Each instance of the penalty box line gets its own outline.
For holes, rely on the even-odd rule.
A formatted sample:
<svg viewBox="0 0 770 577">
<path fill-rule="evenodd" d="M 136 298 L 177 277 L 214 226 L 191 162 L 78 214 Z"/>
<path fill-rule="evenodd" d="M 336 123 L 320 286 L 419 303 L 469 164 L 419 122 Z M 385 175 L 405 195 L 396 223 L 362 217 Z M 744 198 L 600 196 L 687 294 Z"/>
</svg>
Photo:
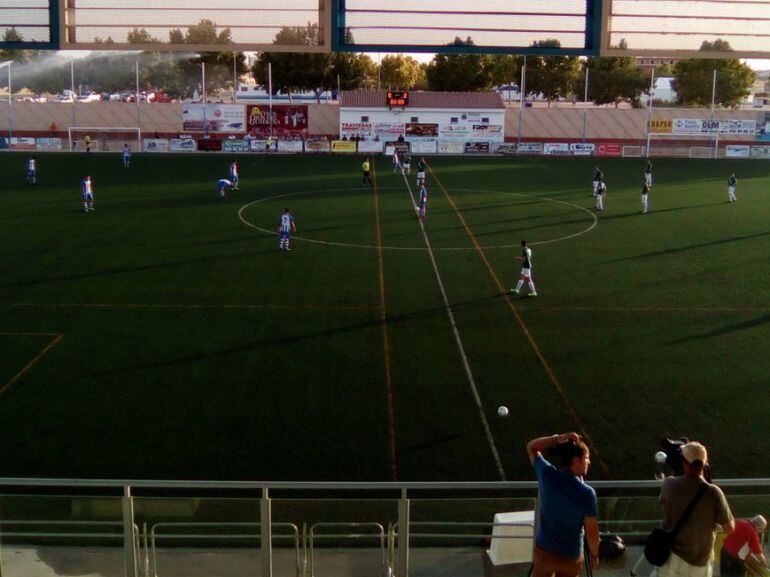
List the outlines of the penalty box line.
<svg viewBox="0 0 770 577">
<path fill-rule="evenodd" d="M 46 333 L 24 332 L 1 332 L 0 336 L 43 336 L 52 337 L 51 341 L 31 360 L 7 382 L 0 388 L 0 397 L 8 390 L 54 347 L 61 341 L 64 335 L 63 333 Z"/>
<path fill-rule="evenodd" d="M 605 475 L 610 476 L 609 469 L 599 454 L 596 446 L 576 410 L 569 399 L 555 372 L 546 358 L 517 308 L 512 299 L 508 296 L 506 303 L 524 334 L 559 398 L 564 408 L 570 417 L 576 424 L 581 434 L 592 447 L 595 459 Z M 485 253 L 464 217 L 451 196 L 430 165 L 428 163 L 427 167 L 435 181 L 442 191 L 464 229 L 467 235 L 488 271 L 499 292 L 507 295 L 507 292 L 498 275 L 487 258 Z"/>
<path fill-rule="evenodd" d="M 445 309 L 471 392 L 473 396 L 488 445 L 493 457 L 497 471 L 502 481 L 507 480 L 498 449 L 495 442 L 488 420 L 484 411 L 483 405 L 473 372 L 471 368 L 459 330 L 457 326 L 452 308 L 436 261 L 435 254 L 427 234 L 423 220 L 418 218 L 421 232 L 432 266 Z M 411 202 L 416 211 L 417 208 L 411 186 L 407 177 L 402 168 L 401 173 L 407 188 Z"/>
</svg>

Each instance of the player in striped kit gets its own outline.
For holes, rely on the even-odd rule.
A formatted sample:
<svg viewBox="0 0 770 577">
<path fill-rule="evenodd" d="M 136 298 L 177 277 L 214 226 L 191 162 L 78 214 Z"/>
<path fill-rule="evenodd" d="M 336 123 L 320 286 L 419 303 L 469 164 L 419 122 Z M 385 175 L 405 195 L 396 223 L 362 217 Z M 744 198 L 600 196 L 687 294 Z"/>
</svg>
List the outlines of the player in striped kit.
<svg viewBox="0 0 770 577">
<path fill-rule="evenodd" d="M 83 208 L 84 212 L 94 211 L 94 201 L 92 181 L 90 176 L 86 176 L 86 177 L 81 183 L 81 187 L 83 199 Z"/>
<path fill-rule="evenodd" d="M 128 143 L 124 143 L 123 154 L 122 152 L 123 166 L 127 169 L 130 165 L 131 152 L 130 147 Z"/>
<path fill-rule="evenodd" d="M 419 198 L 417 211 L 419 220 L 424 220 L 425 216 L 427 200 L 427 191 L 423 183 L 419 191 Z"/>
<path fill-rule="evenodd" d="M 291 250 L 290 245 L 291 236 L 293 232 L 296 232 L 296 227 L 293 216 L 288 207 L 285 209 L 284 213 L 280 215 L 278 231 L 280 236 L 279 245 L 279 250 Z"/>
<path fill-rule="evenodd" d="M 230 180 L 232 184 L 232 190 L 239 190 L 239 185 L 238 166 L 237 161 L 233 160 L 230 166 Z"/>
<path fill-rule="evenodd" d="M 233 187 L 232 181 L 223 178 L 218 180 L 217 185 L 218 194 L 220 199 L 225 200 L 227 191 Z"/>
<path fill-rule="evenodd" d="M 425 161 L 422 156 L 418 162 L 417 169 L 417 186 L 425 186 L 425 179 L 426 165 Z"/>
<path fill-rule="evenodd" d="M 518 295 L 525 281 L 528 283 L 529 292 L 527 296 L 534 297 L 538 295 L 532 278 L 531 267 L 532 252 L 530 248 L 528 248 L 525 240 L 521 240 L 521 256 L 517 256 L 516 259 L 522 262 L 522 267 L 516 288 L 509 291 Z"/>
<path fill-rule="evenodd" d="M 727 185 L 728 199 L 728 203 L 732 203 L 737 201 L 736 193 L 737 179 L 734 172 L 728 178 L 727 182 L 728 186 Z"/>
<path fill-rule="evenodd" d="M 36 184 L 36 161 L 34 156 L 31 156 L 27 161 L 27 167 L 26 180 L 27 184 Z"/>
</svg>

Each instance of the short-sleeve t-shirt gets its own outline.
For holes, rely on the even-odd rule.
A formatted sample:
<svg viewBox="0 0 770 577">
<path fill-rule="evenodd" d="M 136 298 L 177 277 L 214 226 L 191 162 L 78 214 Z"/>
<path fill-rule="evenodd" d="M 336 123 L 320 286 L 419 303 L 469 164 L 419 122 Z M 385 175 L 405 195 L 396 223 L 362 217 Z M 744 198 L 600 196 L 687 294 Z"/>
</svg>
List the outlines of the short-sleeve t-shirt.
<svg viewBox="0 0 770 577">
<path fill-rule="evenodd" d="M 542 456 L 535 457 L 534 465 L 538 481 L 540 496 L 540 524 L 536 538 L 536 544 L 543 549 L 564 558 L 577 559 L 582 556 L 583 547 L 584 521 L 586 517 L 597 517 L 597 501 L 595 491 L 567 469 L 557 469 Z"/>
<path fill-rule="evenodd" d="M 746 558 L 741 550 L 748 545 L 746 553 L 753 553 L 758 555 L 762 553 L 762 548 L 759 541 L 756 530 L 750 521 L 744 520 L 735 520 L 735 531 L 728 536 L 724 542 L 723 549 L 736 558 Z"/>
<path fill-rule="evenodd" d="M 732 514 L 722 491 L 715 485 L 710 485 L 696 506 L 687 522 L 678 534 L 672 551 L 691 566 L 706 566 L 710 561 L 716 535 L 717 524 L 722 525 L 729 523 L 732 519 Z M 664 507 L 663 529 L 670 530 L 674 527 L 695 495 L 700 486 L 706 480 L 685 476 L 665 478 L 661 492 L 660 500 Z"/>
</svg>

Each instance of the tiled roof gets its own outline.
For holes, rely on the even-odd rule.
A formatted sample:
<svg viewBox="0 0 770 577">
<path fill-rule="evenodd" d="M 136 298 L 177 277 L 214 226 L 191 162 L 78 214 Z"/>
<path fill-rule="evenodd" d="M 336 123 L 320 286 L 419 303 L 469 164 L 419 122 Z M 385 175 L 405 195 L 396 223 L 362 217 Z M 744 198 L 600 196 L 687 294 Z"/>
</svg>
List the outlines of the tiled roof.
<svg viewBox="0 0 770 577">
<path fill-rule="evenodd" d="M 504 109 L 504 104 L 502 98 L 498 92 L 442 92 L 420 91 L 409 91 L 409 103 L 407 109 L 421 108 L 426 109 L 459 109 L 468 110 L 491 109 Z M 385 108 L 386 91 L 354 90 L 352 91 L 342 91 L 340 107 L 345 108 Z"/>
</svg>

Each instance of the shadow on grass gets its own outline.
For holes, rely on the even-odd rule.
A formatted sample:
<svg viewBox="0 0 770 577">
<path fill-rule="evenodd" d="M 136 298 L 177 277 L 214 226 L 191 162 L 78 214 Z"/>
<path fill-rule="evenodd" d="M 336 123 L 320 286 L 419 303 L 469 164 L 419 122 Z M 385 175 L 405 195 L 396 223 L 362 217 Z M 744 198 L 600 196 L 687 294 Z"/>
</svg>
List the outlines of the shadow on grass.
<svg viewBox="0 0 770 577">
<path fill-rule="evenodd" d="M 724 336 L 736 332 L 757 327 L 770 322 L 770 314 L 758 318 L 730 325 L 698 335 L 691 336 L 678 339 L 668 342 L 664 346 L 679 344 L 716 337 Z"/>
<path fill-rule="evenodd" d="M 758 238 L 770 235 L 770 232 L 763 232 L 754 234 L 735 237 L 696 244 L 688 246 L 651 252 L 643 254 L 604 261 L 597 264 L 609 264 L 646 258 L 652 258 L 670 254 L 674 254 L 724 244 Z"/>
</svg>

